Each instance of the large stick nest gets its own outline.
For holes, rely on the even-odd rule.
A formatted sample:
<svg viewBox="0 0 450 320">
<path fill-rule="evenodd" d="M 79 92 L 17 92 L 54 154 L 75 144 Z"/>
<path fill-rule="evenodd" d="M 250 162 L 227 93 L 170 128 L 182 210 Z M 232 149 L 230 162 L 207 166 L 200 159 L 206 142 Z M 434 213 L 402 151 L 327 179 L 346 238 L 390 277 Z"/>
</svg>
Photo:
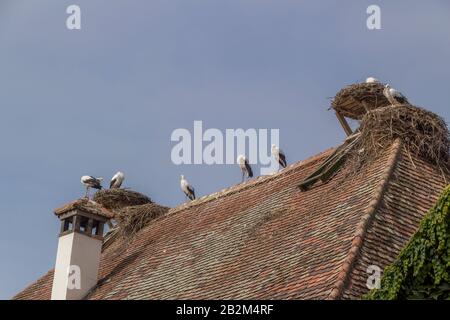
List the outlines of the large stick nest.
<svg viewBox="0 0 450 320">
<path fill-rule="evenodd" d="M 359 165 L 369 162 L 379 155 L 385 148 L 392 144 L 395 139 L 400 138 L 409 155 L 413 155 L 418 156 L 448 172 L 449 166 L 449 146 L 450 148 L 449 132 L 445 121 L 437 115 L 421 108 L 409 105 L 398 105 L 385 108 L 379 108 L 368 112 L 362 119 L 360 129 L 360 136 L 354 148 Z"/>
<path fill-rule="evenodd" d="M 332 107 L 342 115 L 350 118 L 359 120 L 362 119 L 366 112 L 372 110 L 388 106 L 391 105 L 383 93 L 384 87 L 383 83 L 360 83 L 347 86 L 338 92 L 332 102 Z"/>
<path fill-rule="evenodd" d="M 124 238 L 128 238 L 132 237 L 137 234 L 140 230 L 149 224 L 150 222 L 166 213 L 169 209 L 169 208 L 153 203 L 149 203 L 141 205 L 125 207 L 116 214 L 116 220 L 119 226 L 119 231 Z"/>
<path fill-rule="evenodd" d="M 110 210 L 115 211 L 131 206 L 148 204 L 152 202 L 150 198 L 140 193 L 134 191 L 118 188 L 120 189 L 109 189 L 101 190 L 95 193 L 93 200 L 101 205 L 105 208 Z"/>
</svg>

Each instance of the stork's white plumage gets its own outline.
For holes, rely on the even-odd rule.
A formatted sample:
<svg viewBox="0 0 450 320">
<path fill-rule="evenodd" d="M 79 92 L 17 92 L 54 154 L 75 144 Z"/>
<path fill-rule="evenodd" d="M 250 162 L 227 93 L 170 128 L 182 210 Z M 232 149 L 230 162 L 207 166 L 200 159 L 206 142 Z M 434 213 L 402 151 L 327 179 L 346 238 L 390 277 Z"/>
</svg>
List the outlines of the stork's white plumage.
<svg viewBox="0 0 450 320">
<path fill-rule="evenodd" d="M 86 186 L 86 192 L 85 197 L 88 198 L 88 192 L 90 188 L 92 188 L 100 190 L 102 189 L 101 182 L 104 179 L 102 178 L 96 178 L 92 176 L 88 175 L 85 175 L 81 177 L 81 183 Z"/>
<path fill-rule="evenodd" d="M 195 191 L 194 189 L 188 182 L 185 178 L 184 175 L 181 175 L 180 180 L 180 186 L 182 190 L 185 194 L 190 200 L 194 200 L 195 198 Z"/>
<path fill-rule="evenodd" d="M 392 105 L 402 104 L 409 103 L 406 97 L 398 91 L 390 86 L 389 84 L 386 84 L 384 89 L 383 92 L 384 95 Z"/>
<path fill-rule="evenodd" d="M 274 144 L 273 145 L 272 143 L 271 152 L 274 157 L 283 168 L 286 168 L 287 164 L 286 159 L 286 157 L 283 151 Z"/>
<path fill-rule="evenodd" d="M 119 171 L 112 177 L 110 184 L 110 189 L 113 188 L 120 188 L 123 182 L 125 177 L 123 172 Z"/>
<path fill-rule="evenodd" d="M 379 80 L 376 78 L 372 77 L 368 77 L 367 79 L 366 77 L 366 83 L 379 83 Z"/>
<path fill-rule="evenodd" d="M 242 181 L 244 181 L 246 176 L 250 178 L 251 177 L 253 177 L 253 174 L 251 166 L 250 166 L 248 161 L 244 155 L 239 155 L 237 158 L 237 162 L 241 170 L 242 174 Z"/>
</svg>

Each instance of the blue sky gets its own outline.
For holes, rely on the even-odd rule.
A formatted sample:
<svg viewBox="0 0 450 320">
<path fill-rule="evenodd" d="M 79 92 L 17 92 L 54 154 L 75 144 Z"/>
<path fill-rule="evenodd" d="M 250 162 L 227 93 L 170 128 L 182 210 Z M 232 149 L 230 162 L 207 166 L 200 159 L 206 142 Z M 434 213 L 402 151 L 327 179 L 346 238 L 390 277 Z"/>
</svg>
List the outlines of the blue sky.
<svg viewBox="0 0 450 320">
<path fill-rule="evenodd" d="M 126 173 L 125 186 L 147 194 L 155 201 L 173 207 L 185 200 L 179 188 L 179 174 L 184 173 L 199 195 L 208 194 L 240 182 L 240 171 L 234 165 L 174 165 L 170 160 L 172 130 L 179 128 L 193 129 L 193 120 L 202 120 L 205 128 L 279 128 L 281 146 L 291 162 L 311 156 L 341 142 L 344 134 L 332 112 L 327 111 L 332 96 L 343 86 L 374 76 L 402 91 L 412 102 L 450 119 L 448 96 L 450 89 L 450 3 L 446 1 L 409 1 L 179 0 L 81 0 L 75 1 L 51 0 L 0 0 L 0 216 L 0 298 L 6 300 L 53 267 L 57 248 L 58 222 L 52 210 L 84 194 L 79 177 L 87 173 L 108 179 L 119 169 Z M 72 4 L 80 5 L 82 12 L 82 30 L 66 29 L 66 7 Z M 371 31 L 366 28 L 366 9 L 371 3 L 381 6 L 382 29 Z"/>
</svg>

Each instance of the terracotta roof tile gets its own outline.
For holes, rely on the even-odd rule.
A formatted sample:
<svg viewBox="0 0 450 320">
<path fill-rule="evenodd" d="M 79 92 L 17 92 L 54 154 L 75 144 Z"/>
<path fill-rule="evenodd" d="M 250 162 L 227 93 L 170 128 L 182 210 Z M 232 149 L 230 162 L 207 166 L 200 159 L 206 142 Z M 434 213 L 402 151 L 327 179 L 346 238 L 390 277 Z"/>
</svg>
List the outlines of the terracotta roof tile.
<svg viewBox="0 0 450 320">
<path fill-rule="evenodd" d="M 366 282 L 368 277 L 367 266 L 374 265 L 379 266 L 382 270 L 395 259 L 399 252 L 417 230 L 421 219 L 437 200 L 446 182 L 440 171 L 428 163 L 418 158 L 413 159 L 414 164 L 404 150 L 402 149 L 391 178 L 376 214 L 367 231 L 360 255 L 349 277 L 350 280 L 343 291 L 342 298 L 350 298 L 357 297 L 367 292 Z"/>
<path fill-rule="evenodd" d="M 366 270 L 368 264 L 376 264 L 383 268 L 392 261 L 417 227 L 421 218 L 437 198 L 445 183 L 436 168 L 418 159 L 415 163 L 416 170 L 403 154 L 401 144 L 397 142 L 385 151 L 380 157 L 357 176 L 348 177 L 348 169 L 340 170 L 328 183 L 318 183 L 308 191 L 300 192 L 298 183 L 313 172 L 333 150 L 329 150 L 311 159 L 294 164 L 272 176 L 260 177 L 171 209 L 166 215 L 146 226 L 129 244 L 118 238 L 108 244 L 102 254 L 98 284 L 86 298 L 91 299 L 303 299 L 356 298 L 368 290 L 365 286 L 367 277 Z M 52 271 L 17 295 L 17 299 L 50 299 Z"/>
</svg>

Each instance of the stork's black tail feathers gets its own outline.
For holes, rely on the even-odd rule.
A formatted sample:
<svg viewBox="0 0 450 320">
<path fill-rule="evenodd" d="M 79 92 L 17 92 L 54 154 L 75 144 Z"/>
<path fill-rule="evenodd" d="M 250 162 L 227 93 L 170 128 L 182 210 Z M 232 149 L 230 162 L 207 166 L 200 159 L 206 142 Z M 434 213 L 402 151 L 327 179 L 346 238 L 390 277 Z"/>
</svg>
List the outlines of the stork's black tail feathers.
<svg viewBox="0 0 450 320">
<path fill-rule="evenodd" d="M 409 104 L 409 102 L 406 97 L 402 96 L 401 97 L 397 97 L 393 98 L 399 103 L 402 104 Z"/>
<path fill-rule="evenodd" d="M 248 177 L 253 177 L 253 172 L 251 167 L 247 161 L 246 160 L 245 164 L 248 175 Z"/>
<path fill-rule="evenodd" d="M 195 200 L 196 196 L 195 197 L 195 192 L 193 188 L 188 187 L 188 192 L 189 190 L 188 197 L 191 201 L 194 200 Z"/>
<path fill-rule="evenodd" d="M 286 168 L 287 164 L 285 155 L 281 153 L 279 155 L 279 164 L 284 168 Z"/>
</svg>

